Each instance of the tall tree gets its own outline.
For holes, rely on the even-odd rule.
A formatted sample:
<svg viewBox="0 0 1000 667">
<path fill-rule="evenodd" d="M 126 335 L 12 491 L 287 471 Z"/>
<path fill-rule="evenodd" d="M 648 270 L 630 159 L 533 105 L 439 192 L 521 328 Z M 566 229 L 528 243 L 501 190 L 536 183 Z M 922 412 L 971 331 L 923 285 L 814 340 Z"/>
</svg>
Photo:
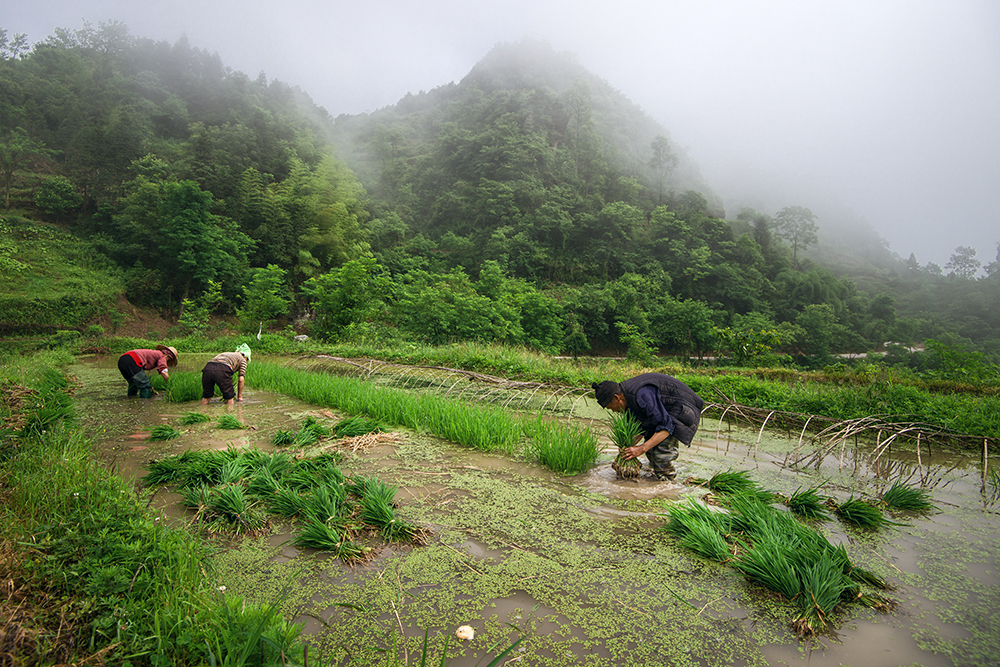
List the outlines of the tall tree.
<svg viewBox="0 0 1000 667">
<path fill-rule="evenodd" d="M 657 180 L 658 190 L 658 204 L 663 204 L 663 193 L 666 179 L 679 163 L 679 158 L 671 149 L 669 141 L 664 135 L 657 135 L 651 144 L 652 154 L 649 164 L 655 175 Z"/>
<path fill-rule="evenodd" d="M 981 266 L 981 262 L 976 258 L 977 252 L 974 248 L 965 246 L 959 246 L 951 256 L 944 268 L 952 270 L 952 274 L 958 277 L 966 279 L 972 279 Z"/>
<path fill-rule="evenodd" d="M 793 248 L 793 264 L 797 269 L 797 249 L 805 249 L 818 241 L 816 217 L 810 209 L 798 206 L 784 207 L 775 217 L 775 227 L 778 236 L 787 241 Z"/>
</svg>

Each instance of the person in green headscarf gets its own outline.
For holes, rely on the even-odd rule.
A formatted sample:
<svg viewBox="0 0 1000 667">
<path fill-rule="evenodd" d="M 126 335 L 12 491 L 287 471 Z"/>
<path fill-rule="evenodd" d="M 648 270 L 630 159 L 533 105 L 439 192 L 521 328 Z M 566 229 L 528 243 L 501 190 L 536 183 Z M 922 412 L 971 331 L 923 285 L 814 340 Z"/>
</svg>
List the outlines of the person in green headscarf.
<svg viewBox="0 0 1000 667">
<path fill-rule="evenodd" d="M 233 352 L 224 352 L 211 359 L 202 370 L 202 381 L 203 395 L 201 401 L 201 405 L 207 405 L 214 394 L 216 385 L 221 391 L 223 400 L 228 405 L 232 405 L 234 400 L 241 403 L 247 367 L 252 354 L 248 345 L 242 344 Z M 233 384 L 233 374 L 238 375 L 237 386 L 234 392 Z"/>
</svg>

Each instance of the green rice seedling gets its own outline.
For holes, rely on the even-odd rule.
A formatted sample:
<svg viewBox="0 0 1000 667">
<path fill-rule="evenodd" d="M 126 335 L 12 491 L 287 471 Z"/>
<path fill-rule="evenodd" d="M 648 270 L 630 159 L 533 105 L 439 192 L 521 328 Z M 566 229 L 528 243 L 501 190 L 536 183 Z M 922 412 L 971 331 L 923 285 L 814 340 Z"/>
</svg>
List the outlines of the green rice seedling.
<svg viewBox="0 0 1000 667">
<path fill-rule="evenodd" d="M 209 416 L 203 413 L 195 412 L 187 412 L 182 420 L 182 425 L 190 425 L 207 422 L 211 420 Z"/>
<path fill-rule="evenodd" d="M 802 584 L 796 571 L 789 559 L 789 552 L 787 546 L 781 542 L 758 536 L 753 546 L 743 543 L 743 552 L 733 559 L 733 565 L 749 579 L 783 595 L 788 600 L 795 600 L 802 591 Z"/>
<path fill-rule="evenodd" d="M 239 535 L 252 535 L 257 533 L 267 525 L 267 516 L 256 509 L 252 501 L 248 499 L 242 487 L 238 485 L 227 485 L 219 487 L 212 493 L 208 495 L 206 506 L 206 512 L 212 516 L 207 525 L 210 532 L 229 532 Z"/>
<path fill-rule="evenodd" d="M 240 421 L 230 414 L 224 414 L 219 417 L 217 424 L 218 428 L 223 429 L 232 430 L 243 429 L 244 425 Z"/>
<path fill-rule="evenodd" d="M 218 483 L 222 485 L 239 483 L 247 473 L 248 466 L 240 459 L 226 461 L 220 468 L 218 479 Z"/>
<path fill-rule="evenodd" d="M 265 500 L 269 498 L 278 491 L 281 486 L 278 480 L 270 470 L 262 467 L 254 471 L 247 481 L 247 490 L 250 495 L 258 499 Z"/>
<path fill-rule="evenodd" d="M 314 487 L 310 496 L 307 501 L 306 511 L 309 516 L 318 521 L 326 523 L 341 515 L 341 510 L 347 499 L 346 486 L 335 484 L 321 484 Z"/>
<path fill-rule="evenodd" d="M 287 471 L 280 480 L 283 485 L 298 491 L 308 491 L 317 485 L 317 476 L 315 472 L 308 469 L 295 466 Z"/>
<path fill-rule="evenodd" d="M 929 490 L 915 488 L 907 486 L 898 480 L 882 495 L 882 502 L 891 509 L 923 513 L 936 509 L 934 505 L 929 498 Z"/>
<path fill-rule="evenodd" d="M 687 534 L 679 540 L 679 544 L 705 557 L 718 562 L 723 562 L 729 559 L 730 555 L 729 546 L 715 525 L 701 520 L 694 520 L 687 524 Z"/>
<path fill-rule="evenodd" d="M 293 544 L 298 547 L 311 548 L 332 553 L 343 560 L 350 562 L 363 559 L 366 553 L 365 549 L 354 543 L 344 534 L 332 528 L 325 523 L 310 518 L 303 523 L 293 539 Z"/>
<path fill-rule="evenodd" d="M 1000 467 L 993 466 L 988 469 L 987 474 L 988 485 L 992 488 L 992 496 L 996 497 L 1000 496 Z"/>
<path fill-rule="evenodd" d="M 621 458 L 624 449 L 631 447 L 642 433 L 642 428 L 638 420 L 628 410 L 620 413 L 613 413 L 611 417 L 611 439 L 618 449 L 617 455 L 612 463 L 612 467 L 620 479 L 635 479 L 639 477 L 642 467 L 642 462 L 638 458 L 626 459 Z"/>
<path fill-rule="evenodd" d="M 807 519 L 816 520 L 822 520 L 827 518 L 828 514 L 825 507 L 825 500 L 819 493 L 819 486 L 804 490 L 798 488 L 788 499 L 785 503 L 789 510 L 796 515 Z"/>
<path fill-rule="evenodd" d="M 276 446 L 285 446 L 290 445 L 295 441 L 296 433 L 286 430 L 278 429 L 272 438 L 272 444 Z"/>
<path fill-rule="evenodd" d="M 559 473 L 568 475 L 575 474 L 588 470 L 595 462 L 600 452 L 597 438 L 590 429 L 569 427 L 540 415 L 534 421 L 524 421 L 525 432 L 531 443 L 531 455 L 543 465 Z"/>
<path fill-rule="evenodd" d="M 170 378 L 166 389 L 167 401 L 177 403 L 188 402 L 200 399 L 202 395 L 202 378 L 200 372 L 188 371 L 174 371 L 170 373 Z"/>
<path fill-rule="evenodd" d="M 376 420 L 360 416 L 351 416 L 337 423 L 331 430 L 331 434 L 339 438 L 353 437 L 384 430 L 382 423 Z"/>
<path fill-rule="evenodd" d="M 317 456 L 305 458 L 301 460 L 297 463 L 297 468 L 301 470 L 307 470 L 317 474 L 329 472 L 341 480 L 344 479 L 339 466 L 343 459 L 343 455 L 339 452 L 333 453 L 327 453 L 325 452 Z"/>
<path fill-rule="evenodd" d="M 261 465 L 259 470 L 266 470 L 276 479 L 280 479 L 295 466 L 295 460 L 290 454 L 281 451 L 277 451 L 271 453 L 261 461 Z"/>
<path fill-rule="evenodd" d="M 362 518 L 364 522 L 380 530 L 384 538 L 390 541 L 410 541 L 422 534 L 418 526 L 396 516 L 394 499 L 398 489 L 393 486 L 379 482 L 370 486 L 360 500 Z"/>
<path fill-rule="evenodd" d="M 858 527 L 870 529 L 880 528 L 891 523 L 877 507 L 861 499 L 855 499 L 853 495 L 846 501 L 835 508 L 834 513 L 842 520 Z"/>
<path fill-rule="evenodd" d="M 829 552 L 825 552 L 814 561 L 811 567 L 804 568 L 800 572 L 803 594 L 799 598 L 799 604 L 802 611 L 801 616 L 793 621 L 793 626 L 800 636 L 809 636 L 826 629 L 829 623 L 829 618 L 837 604 L 841 602 L 845 589 L 850 588 L 850 580 L 844 576 L 842 565 Z"/>
<path fill-rule="evenodd" d="M 184 479 L 186 472 L 188 458 L 182 454 L 168 457 L 163 459 L 151 461 L 148 465 L 148 471 L 146 475 L 142 477 L 140 481 L 147 486 L 152 486 L 164 484 L 172 484 Z"/>
<path fill-rule="evenodd" d="M 209 497 L 213 491 L 213 487 L 202 485 L 197 486 L 191 486 L 180 490 L 181 501 L 185 507 L 201 512 L 207 505 Z"/>
<path fill-rule="evenodd" d="M 368 476 L 358 475 L 351 478 L 347 484 L 347 491 L 354 494 L 360 498 L 362 498 L 369 493 L 374 492 L 382 483 L 376 476 Z"/>
<path fill-rule="evenodd" d="M 310 416 L 305 419 L 300 429 L 296 432 L 292 441 L 290 444 L 299 447 L 306 447 L 314 445 L 330 433 L 329 429 L 325 427 L 314 418 Z"/>
<path fill-rule="evenodd" d="M 707 486 L 714 494 L 728 496 L 752 494 L 756 496 L 764 503 L 771 503 L 775 501 L 774 494 L 760 489 L 756 482 L 750 478 L 749 472 L 728 470 L 716 474 L 708 480 Z"/>
<path fill-rule="evenodd" d="M 306 516 L 310 508 L 310 499 L 304 496 L 300 492 L 280 485 L 271 495 L 267 497 L 266 502 L 268 509 L 273 513 L 282 516 L 287 517 Z"/>
<path fill-rule="evenodd" d="M 715 512 L 705 505 L 689 497 L 685 501 L 671 504 L 667 509 L 668 522 L 663 529 L 680 538 L 686 537 L 691 531 L 690 525 L 697 522 L 711 525 L 718 532 L 723 535 L 729 534 L 731 529 L 731 517 L 729 513 Z"/>
<path fill-rule="evenodd" d="M 163 441 L 173 439 L 178 437 L 182 434 L 175 427 L 168 425 L 158 425 L 152 429 L 149 439 L 156 441 Z"/>
</svg>

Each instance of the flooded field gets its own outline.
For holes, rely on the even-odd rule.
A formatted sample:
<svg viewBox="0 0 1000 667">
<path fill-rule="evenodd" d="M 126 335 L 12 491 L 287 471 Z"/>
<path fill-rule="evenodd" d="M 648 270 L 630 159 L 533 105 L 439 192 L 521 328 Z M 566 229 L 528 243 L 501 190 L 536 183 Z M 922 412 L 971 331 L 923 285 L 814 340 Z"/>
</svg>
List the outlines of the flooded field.
<svg viewBox="0 0 1000 667">
<path fill-rule="evenodd" d="M 521 665 L 790 665 L 874 667 L 913 665 L 932 667 L 1000 664 L 1000 504 L 983 484 L 980 454 L 898 446 L 874 459 L 870 445 L 852 443 L 791 469 L 798 438 L 736 430 L 707 417 L 691 448 L 681 450 L 676 483 L 658 482 L 646 474 L 636 482 L 619 482 L 609 465 L 613 457 L 605 423 L 596 423 L 607 449 L 591 471 L 571 477 L 558 476 L 539 466 L 474 451 L 419 433 L 399 431 L 379 444 L 353 452 L 327 442 L 311 452 L 342 450 L 344 475 L 375 475 L 399 488 L 397 513 L 427 530 L 427 545 L 386 545 L 373 538 L 374 558 L 352 567 L 326 554 L 292 547 L 289 526 L 275 520 L 266 536 L 241 542 L 221 542 L 212 567 L 224 592 L 263 602 L 280 602 L 285 616 L 305 625 L 311 664 L 387 664 L 383 650 L 395 650 L 401 664 L 418 664 L 426 630 L 431 649 L 428 664 L 439 664 L 446 637 L 452 667 L 483 665 L 519 638 L 524 638 L 503 663 Z M 786 494 L 814 486 L 842 501 L 852 495 L 873 498 L 898 479 L 930 489 L 937 511 L 926 516 L 895 516 L 899 524 L 876 530 L 851 529 L 834 518 L 817 526 L 833 544 L 844 544 L 854 562 L 885 577 L 894 587 L 887 596 L 898 604 L 889 614 L 852 605 L 835 622 L 835 632 L 800 641 L 789 626 L 791 608 L 729 566 L 708 561 L 681 547 L 663 530 L 665 506 L 685 497 L 702 498 L 705 489 L 682 482 L 730 469 L 748 471 L 765 489 Z M 137 481 L 150 460 L 189 449 L 251 447 L 269 450 L 277 429 L 295 430 L 306 416 L 334 421 L 347 416 L 248 387 L 244 402 L 229 409 L 215 401 L 208 406 L 128 399 L 112 358 L 92 358 L 69 369 L 82 381 L 76 396 L 84 424 L 110 469 Z M 168 522 L 190 521 L 171 489 L 156 489 L 150 503 Z M 567 393 L 577 418 L 604 417 L 592 402 Z M 178 427 L 182 437 L 164 442 L 148 441 L 149 429 L 162 423 Z M 214 421 L 228 411 L 248 428 L 220 430 Z M 181 427 L 182 415 L 203 410 L 213 421 Z M 197 370 L 210 356 L 185 355 L 182 370 Z M 475 629 L 473 640 L 458 640 L 453 634 L 463 624 Z"/>
</svg>

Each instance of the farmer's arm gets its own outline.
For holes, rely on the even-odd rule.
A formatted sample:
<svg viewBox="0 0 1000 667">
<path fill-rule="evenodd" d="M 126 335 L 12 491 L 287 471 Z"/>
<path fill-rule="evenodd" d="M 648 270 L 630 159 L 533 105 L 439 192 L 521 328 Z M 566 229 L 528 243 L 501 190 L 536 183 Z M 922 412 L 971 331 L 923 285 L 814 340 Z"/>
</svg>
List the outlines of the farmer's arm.
<svg viewBox="0 0 1000 667">
<path fill-rule="evenodd" d="M 636 394 L 636 404 L 647 416 L 647 420 L 641 420 L 645 424 L 653 423 L 653 436 L 644 442 L 622 450 L 622 458 L 628 460 L 644 454 L 670 436 L 674 428 L 673 420 L 663 404 L 658 389 L 651 385 L 645 385 Z"/>
</svg>

